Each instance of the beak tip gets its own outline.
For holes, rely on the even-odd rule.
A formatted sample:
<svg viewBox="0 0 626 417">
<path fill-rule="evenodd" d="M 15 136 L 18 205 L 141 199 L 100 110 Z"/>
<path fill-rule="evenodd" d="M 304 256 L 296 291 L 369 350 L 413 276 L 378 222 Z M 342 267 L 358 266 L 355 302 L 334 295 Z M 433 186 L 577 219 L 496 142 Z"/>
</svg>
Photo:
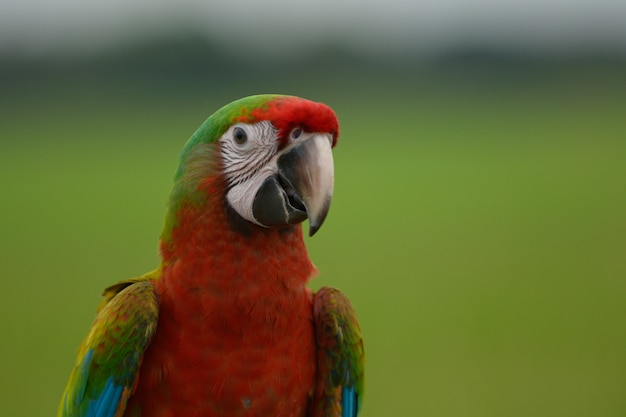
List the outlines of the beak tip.
<svg viewBox="0 0 626 417">
<path fill-rule="evenodd" d="M 321 228 L 325 221 L 330 208 L 332 197 L 332 193 L 329 193 L 320 206 L 316 206 L 310 211 L 307 205 L 307 211 L 309 223 L 309 237 L 311 237 Z"/>
</svg>

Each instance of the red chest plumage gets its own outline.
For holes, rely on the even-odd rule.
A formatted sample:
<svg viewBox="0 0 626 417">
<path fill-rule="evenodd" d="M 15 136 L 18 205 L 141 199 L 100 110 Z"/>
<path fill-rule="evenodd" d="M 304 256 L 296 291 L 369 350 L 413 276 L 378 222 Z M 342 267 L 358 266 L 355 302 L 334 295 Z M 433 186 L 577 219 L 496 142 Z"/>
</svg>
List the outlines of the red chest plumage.
<svg viewBox="0 0 626 417">
<path fill-rule="evenodd" d="M 212 306 L 201 313 L 190 307 L 199 300 L 188 300 L 184 306 L 176 306 L 167 291 L 162 296 L 160 321 L 156 337 L 146 352 L 137 390 L 130 403 L 129 411 L 141 404 L 142 416 L 304 416 L 309 395 L 314 385 L 315 367 L 314 336 L 309 296 L 303 292 L 296 299 L 282 300 L 273 308 L 261 305 L 226 306 L 220 301 L 212 302 Z M 210 297 L 196 296 L 207 302 Z"/>
<path fill-rule="evenodd" d="M 311 292 L 304 286 L 316 270 L 307 257 L 299 226 L 290 231 L 266 230 L 254 236 L 239 237 L 227 228 L 212 231 L 213 240 L 210 247 L 192 241 L 192 235 L 177 247 L 178 257 L 164 267 L 160 278 L 154 282 L 159 298 L 159 322 L 156 335 L 145 354 L 136 390 L 129 403 L 125 416 L 162 417 L 211 416 L 304 416 L 315 382 L 315 342 Z"/>
</svg>

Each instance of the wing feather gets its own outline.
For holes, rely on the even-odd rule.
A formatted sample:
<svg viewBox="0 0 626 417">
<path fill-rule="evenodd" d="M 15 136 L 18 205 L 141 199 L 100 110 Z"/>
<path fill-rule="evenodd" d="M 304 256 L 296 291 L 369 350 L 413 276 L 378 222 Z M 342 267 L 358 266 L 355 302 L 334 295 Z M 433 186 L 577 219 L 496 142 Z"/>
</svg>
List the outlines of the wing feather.
<svg viewBox="0 0 626 417">
<path fill-rule="evenodd" d="M 362 336 L 354 308 L 349 300 L 343 293 L 336 289 L 323 286 L 315 295 L 314 302 L 314 316 L 316 333 L 318 357 L 318 371 L 317 384 L 309 415 L 312 417 L 356 417 L 360 412 L 364 388 L 364 353 Z"/>
<path fill-rule="evenodd" d="M 124 412 L 128 398 L 134 388 L 145 349 L 149 344 L 156 330 L 158 315 L 158 301 L 150 281 L 133 278 L 105 289 L 105 300 L 100 306 L 89 333 L 81 345 L 76 362 L 58 409 L 57 417 L 120 417 Z"/>
</svg>

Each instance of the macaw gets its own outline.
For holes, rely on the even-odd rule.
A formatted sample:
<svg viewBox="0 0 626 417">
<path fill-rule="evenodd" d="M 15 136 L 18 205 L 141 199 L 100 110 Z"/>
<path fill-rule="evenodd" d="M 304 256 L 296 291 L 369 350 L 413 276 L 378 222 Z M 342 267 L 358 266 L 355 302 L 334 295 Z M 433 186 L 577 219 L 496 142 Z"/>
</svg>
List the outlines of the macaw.
<svg viewBox="0 0 626 417">
<path fill-rule="evenodd" d="M 58 417 L 185 417 L 189 416 L 356 417 L 360 413 L 363 395 L 364 361 L 363 341 L 355 312 L 348 298 L 337 289 L 324 287 L 314 293 L 305 285 L 317 272 L 306 251 L 301 223 L 308 218 L 310 236 L 320 228 L 328 213 L 333 192 L 334 172 L 332 149 L 337 143 L 339 128 L 335 113 L 327 105 L 292 96 L 278 95 L 260 95 L 243 98 L 226 105 L 209 117 L 189 139 L 180 155 L 159 244 L 161 263 L 155 270 L 137 278 L 126 280 L 106 288 L 90 331 L 82 343 L 58 410 Z"/>
</svg>

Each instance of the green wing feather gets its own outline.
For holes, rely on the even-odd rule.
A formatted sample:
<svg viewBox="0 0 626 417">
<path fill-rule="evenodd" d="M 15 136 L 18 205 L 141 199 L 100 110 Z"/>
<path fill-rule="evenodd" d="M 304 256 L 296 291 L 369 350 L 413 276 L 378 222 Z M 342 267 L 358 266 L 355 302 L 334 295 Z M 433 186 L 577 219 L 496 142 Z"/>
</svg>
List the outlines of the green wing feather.
<svg viewBox="0 0 626 417">
<path fill-rule="evenodd" d="M 314 302 L 314 316 L 316 333 L 318 357 L 318 372 L 317 383 L 310 411 L 310 417 L 356 417 L 360 413 L 364 389 L 364 353 L 362 336 L 354 308 L 349 300 L 343 293 L 336 289 L 323 286 L 315 295 Z"/>
<path fill-rule="evenodd" d="M 155 332 L 158 318 L 158 301 L 151 282 L 145 277 L 121 282 L 108 288 L 103 292 L 104 300 L 99 307 L 97 315 L 88 335 L 80 346 L 76 362 L 58 409 L 57 417 L 120 417 L 124 412 L 127 401 L 135 385 L 144 352 Z"/>
</svg>

